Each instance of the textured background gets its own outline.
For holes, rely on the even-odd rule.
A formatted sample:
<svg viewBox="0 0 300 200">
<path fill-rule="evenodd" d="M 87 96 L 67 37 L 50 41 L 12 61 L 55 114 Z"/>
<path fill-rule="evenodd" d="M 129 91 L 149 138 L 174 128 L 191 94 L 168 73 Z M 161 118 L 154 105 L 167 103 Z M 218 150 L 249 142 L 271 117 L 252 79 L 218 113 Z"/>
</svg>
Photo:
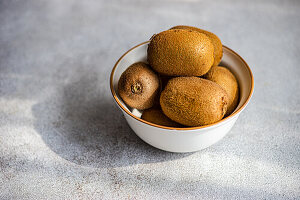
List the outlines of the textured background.
<svg viewBox="0 0 300 200">
<path fill-rule="evenodd" d="M 225 1 L 219 0 L 210 2 L 201 0 L 107 1 L 53 0 L 6 1 L 0 0 L 0 7 L 0 199 L 216 199 L 300 199 L 300 57 L 300 1 Z M 110 93 L 108 81 L 111 69 L 116 61 L 127 49 L 147 40 L 154 34 L 178 24 L 194 25 L 214 32 L 222 39 L 223 43 L 236 51 L 246 60 L 253 71 L 255 79 L 255 91 L 251 103 L 241 115 L 233 129 L 223 140 L 209 148 L 196 153 L 178 154 L 164 152 L 147 145 L 136 136 L 127 124 L 121 113 L 114 104 Z"/>
</svg>

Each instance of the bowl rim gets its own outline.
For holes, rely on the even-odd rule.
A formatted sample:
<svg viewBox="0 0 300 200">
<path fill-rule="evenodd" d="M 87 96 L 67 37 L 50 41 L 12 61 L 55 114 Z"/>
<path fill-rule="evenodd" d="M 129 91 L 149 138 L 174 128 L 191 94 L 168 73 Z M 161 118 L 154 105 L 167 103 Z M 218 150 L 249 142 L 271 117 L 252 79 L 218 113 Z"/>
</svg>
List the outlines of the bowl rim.
<svg viewBox="0 0 300 200">
<path fill-rule="evenodd" d="M 151 41 L 145 41 L 131 48 L 122 55 L 115 64 L 111 72 L 110 79 L 110 87 L 112 95 L 115 101 L 117 102 L 118 106 L 130 116 L 136 120 L 143 123 L 154 127 L 159 128 L 170 130 L 176 130 L 180 131 L 185 130 L 197 130 L 201 129 L 210 128 L 214 126 L 221 125 L 222 123 L 231 119 L 235 116 L 239 114 L 246 106 L 249 102 L 253 94 L 254 86 L 254 79 L 253 74 L 250 68 L 244 59 L 237 53 L 228 47 L 222 44 L 223 48 L 224 48 L 230 51 L 238 57 L 240 58 L 247 68 L 249 72 L 251 80 L 251 86 L 250 93 L 243 105 L 237 110 L 228 116 L 214 123 L 202 126 L 192 127 L 186 127 L 182 128 L 174 127 L 169 127 L 156 124 L 149 122 L 138 117 L 132 114 L 129 110 L 124 107 L 117 96 L 116 92 L 114 89 L 113 85 L 113 81 L 114 73 L 120 61 L 130 52 L 134 49 L 145 44 L 149 43 Z"/>
</svg>

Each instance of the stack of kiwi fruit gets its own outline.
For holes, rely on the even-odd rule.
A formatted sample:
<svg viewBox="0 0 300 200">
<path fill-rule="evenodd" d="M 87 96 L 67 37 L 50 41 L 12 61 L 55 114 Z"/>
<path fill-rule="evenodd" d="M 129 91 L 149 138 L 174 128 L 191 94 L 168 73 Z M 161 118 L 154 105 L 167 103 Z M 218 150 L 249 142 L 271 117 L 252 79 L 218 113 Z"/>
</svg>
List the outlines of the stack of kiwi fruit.
<svg viewBox="0 0 300 200">
<path fill-rule="evenodd" d="M 223 55 L 221 39 L 213 33 L 195 27 L 187 26 L 175 26 L 170 29 L 154 35 L 150 40 L 147 51 L 147 59 L 148 63 L 140 62 L 135 63 L 128 67 L 122 74 L 118 83 L 118 91 L 120 96 L 129 107 L 143 111 L 141 118 L 147 121 L 158 125 L 170 127 L 195 127 L 207 125 L 214 123 L 231 114 L 235 109 L 239 100 L 239 87 L 236 78 L 231 71 L 224 67 L 219 65 Z"/>
</svg>

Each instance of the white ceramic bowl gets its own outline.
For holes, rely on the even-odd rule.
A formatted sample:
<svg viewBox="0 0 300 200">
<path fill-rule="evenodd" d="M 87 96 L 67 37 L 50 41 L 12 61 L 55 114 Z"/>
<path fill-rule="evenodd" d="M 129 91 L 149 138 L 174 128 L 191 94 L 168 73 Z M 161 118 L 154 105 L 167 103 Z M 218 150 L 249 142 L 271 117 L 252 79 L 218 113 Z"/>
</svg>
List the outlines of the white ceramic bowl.
<svg viewBox="0 0 300 200">
<path fill-rule="evenodd" d="M 147 58 L 147 49 L 149 42 L 148 41 L 134 47 L 126 52 L 116 63 L 111 73 L 110 82 L 111 91 L 114 99 L 120 109 L 123 113 L 128 123 L 133 130 L 142 140 L 155 147 L 166 151 L 175 152 L 194 152 L 208 147 L 222 139 L 230 130 L 243 110 L 249 102 L 253 92 L 254 85 L 254 81 L 252 73 L 246 62 L 236 53 L 227 47 L 223 46 L 223 59 L 222 57 L 221 65 L 230 69 L 235 75 L 239 83 L 240 91 L 240 100 L 239 104 L 233 113 L 227 117 L 216 123 L 200 127 L 178 128 L 173 128 L 157 125 L 146 121 L 140 118 L 142 112 L 138 110 L 127 107 L 118 94 L 118 82 L 121 75 L 131 64 L 140 61 L 146 62 Z"/>
</svg>

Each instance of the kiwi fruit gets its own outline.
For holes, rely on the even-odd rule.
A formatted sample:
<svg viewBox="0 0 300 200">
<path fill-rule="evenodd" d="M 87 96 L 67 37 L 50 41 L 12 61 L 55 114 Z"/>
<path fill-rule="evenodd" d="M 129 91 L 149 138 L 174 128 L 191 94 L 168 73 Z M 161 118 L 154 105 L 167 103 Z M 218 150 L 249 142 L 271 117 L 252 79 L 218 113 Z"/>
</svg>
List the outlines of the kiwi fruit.
<svg viewBox="0 0 300 200">
<path fill-rule="evenodd" d="M 223 88 L 225 89 L 228 95 L 229 99 L 228 104 L 228 108 L 226 114 L 226 116 L 230 115 L 235 109 L 238 103 L 239 99 L 239 88 L 238 83 L 235 77 L 230 70 L 224 67 L 220 66 L 213 66 L 210 71 L 206 74 L 203 77 L 214 82 L 218 84 Z"/>
<path fill-rule="evenodd" d="M 119 80 L 118 85 L 118 90 L 119 94 L 125 103 L 130 107 L 142 110 L 152 107 L 159 92 L 160 88 L 159 80 L 158 75 L 154 72 L 152 70 L 147 64 L 142 62 L 138 62 L 133 64 L 126 69 L 122 74 Z"/>
<path fill-rule="evenodd" d="M 179 25 L 179 26 L 172 27 L 171 30 L 174 29 L 183 29 L 196 31 L 200 33 L 202 33 L 209 37 L 214 47 L 214 63 L 213 65 L 215 66 L 219 64 L 222 58 L 223 54 L 222 45 L 221 41 L 218 36 L 215 35 L 215 34 L 208 31 L 197 28 L 196 27 L 188 26 Z"/>
<path fill-rule="evenodd" d="M 214 62 L 213 54 L 214 52 L 214 48 L 212 43 L 208 37 L 204 34 L 195 31 L 182 29 L 176 29 L 172 30 L 167 30 L 153 36 L 148 46 L 147 54 L 149 63 L 154 70 L 163 75 L 172 76 L 200 76 L 208 72 Z"/>
<path fill-rule="evenodd" d="M 162 92 L 160 98 L 160 103 L 163 113 L 168 117 L 174 121 L 181 124 L 188 126 L 200 126 L 210 124 L 218 121 L 222 119 L 225 114 L 227 110 L 228 100 L 228 96 L 225 90 L 220 86 L 214 82 L 202 78 L 196 77 L 178 77 L 170 80 L 165 88 Z"/>
<path fill-rule="evenodd" d="M 181 127 L 183 126 L 170 119 L 165 115 L 164 114 L 161 109 L 153 108 L 149 108 L 151 109 L 144 110 L 142 115 L 141 118 L 149 122 L 159 125 L 171 127 Z"/>
</svg>

